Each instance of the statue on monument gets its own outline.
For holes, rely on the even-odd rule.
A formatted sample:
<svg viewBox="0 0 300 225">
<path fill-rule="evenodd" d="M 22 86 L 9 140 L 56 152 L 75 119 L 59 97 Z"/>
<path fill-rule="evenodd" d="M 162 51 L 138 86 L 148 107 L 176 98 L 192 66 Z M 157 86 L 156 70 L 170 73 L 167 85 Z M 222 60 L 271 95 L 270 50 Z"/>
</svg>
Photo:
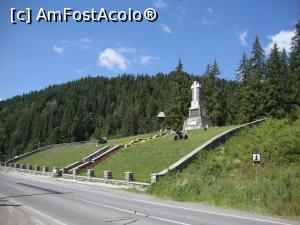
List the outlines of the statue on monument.
<svg viewBox="0 0 300 225">
<path fill-rule="evenodd" d="M 212 121 L 209 119 L 206 107 L 205 107 L 201 93 L 201 85 L 198 81 L 194 81 L 191 87 L 192 91 L 192 97 L 191 106 L 189 109 L 189 115 L 188 119 L 184 121 L 183 130 L 186 131 L 196 129 L 206 128 L 211 127 L 213 126 Z"/>
</svg>

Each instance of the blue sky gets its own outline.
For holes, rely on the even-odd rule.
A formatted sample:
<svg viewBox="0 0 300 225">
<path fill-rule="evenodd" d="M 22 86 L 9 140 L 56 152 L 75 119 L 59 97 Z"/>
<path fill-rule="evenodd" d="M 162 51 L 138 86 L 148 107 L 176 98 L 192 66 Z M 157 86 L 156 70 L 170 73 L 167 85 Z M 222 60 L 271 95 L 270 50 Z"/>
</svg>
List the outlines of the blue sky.
<svg viewBox="0 0 300 225">
<path fill-rule="evenodd" d="M 228 1 L 214 0 L 197 1 L 181 0 L 176 1 L 166 0 L 155 0 L 139 1 L 129 0 L 119 1 L 115 0 L 107 1 L 15 1 L 1 0 L 0 5 L 0 99 L 5 99 L 17 95 L 44 88 L 49 85 L 82 78 L 88 75 L 94 76 L 101 75 L 109 77 L 124 73 L 142 74 L 140 73 L 154 74 L 161 72 L 167 73 L 174 69 L 180 57 L 185 71 L 198 75 L 203 73 L 207 64 L 217 60 L 219 64 L 222 78 L 234 79 L 236 70 L 243 51 L 250 53 L 253 40 L 256 34 L 260 36 L 261 43 L 267 53 L 270 47 L 275 41 L 281 47 L 289 48 L 290 39 L 293 35 L 294 26 L 299 17 L 300 3 L 296 0 L 256 0 L 246 1 L 232 0 Z M 61 23 L 34 22 L 30 25 L 23 23 L 19 23 L 15 25 L 10 22 L 10 12 L 12 7 L 22 11 L 26 8 L 32 8 L 34 18 L 41 7 L 47 10 L 62 10 L 66 7 L 81 11 L 94 9 L 99 10 L 103 7 L 108 10 L 125 10 L 129 8 L 142 11 L 149 7 L 155 8 L 159 16 L 157 21 L 152 23 L 145 21 L 138 23 L 85 22 L 77 23 L 72 21 Z"/>
</svg>

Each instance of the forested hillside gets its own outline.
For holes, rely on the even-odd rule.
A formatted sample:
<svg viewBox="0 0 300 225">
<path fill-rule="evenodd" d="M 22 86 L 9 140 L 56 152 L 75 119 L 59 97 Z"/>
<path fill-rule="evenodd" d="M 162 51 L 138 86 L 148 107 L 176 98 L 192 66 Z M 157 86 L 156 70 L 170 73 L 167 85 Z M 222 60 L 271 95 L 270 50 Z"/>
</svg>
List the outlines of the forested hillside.
<svg viewBox="0 0 300 225">
<path fill-rule="evenodd" d="M 33 92 L 19 96 L 0 102 L 0 161 L 37 147 L 39 143 L 43 145 L 54 143 L 89 140 L 91 138 L 97 138 L 103 135 L 110 136 L 125 136 L 159 130 L 158 122 L 156 116 L 159 111 L 165 111 L 168 119 L 168 127 L 177 129 L 182 126 L 183 121 L 187 116 L 191 98 L 190 86 L 193 80 L 197 80 L 202 84 L 204 100 L 207 106 L 211 118 L 214 124 L 219 126 L 247 122 L 265 116 L 281 118 L 291 114 L 300 103 L 300 23 L 298 22 L 296 29 L 296 34 L 292 42 L 292 52 L 288 54 L 284 51 L 280 51 L 275 44 L 269 56 L 265 56 L 257 36 L 254 42 L 252 52 L 248 55 L 244 52 L 237 71 L 237 81 L 230 81 L 219 78 L 220 70 L 216 61 L 211 64 L 201 76 L 185 73 L 180 59 L 175 70 L 168 74 L 144 75 L 138 75 L 126 74 L 110 78 L 103 76 L 93 77 L 89 76 L 83 79 L 49 87 L 43 90 Z"/>
</svg>

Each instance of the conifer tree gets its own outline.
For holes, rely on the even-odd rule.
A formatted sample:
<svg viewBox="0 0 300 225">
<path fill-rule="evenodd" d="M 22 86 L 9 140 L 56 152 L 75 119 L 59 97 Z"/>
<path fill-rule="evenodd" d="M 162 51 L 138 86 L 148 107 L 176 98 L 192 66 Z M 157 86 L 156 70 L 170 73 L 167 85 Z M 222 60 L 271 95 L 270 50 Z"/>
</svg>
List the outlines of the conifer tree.
<svg viewBox="0 0 300 225">
<path fill-rule="evenodd" d="M 239 87 L 240 96 L 239 97 L 239 105 L 240 109 L 237 118 L 240 123 L 252 121 L 264 115 L 263 106 L 264 93 L 263 86 L 265 79 L 265 67 L 264 52 L 260 44 L 258 36 L 256 36 L 255 40 L 252 47 L 252 55 L 249 61 L 249 67 L 245 67 L 245 72 L 246 76 L 242 82 L 240 82 Z M 240 68 L 245 66 L 243 64 L 243 59 L 242 57 Z"/>
<path fill-rule="evenodd" d="M 218 78 L 218 76 L 220 73 L 219 67 L 217 61 L 215 60 L 212 66 L 208 66 L 207 68 L 208 72 L 207 71 L 205 72 L 206 78 L 204 84 L 204 93 L 203 91 L 206 106 L 207 106 L 209 116 L 213 123 L 213 124 L 218 125 L 222 125 L 224 124 L 226 120 L 225 116 L 226 112 L 224 105 L 226 104 L 224 98 L 222 98 L 222 95 L 224 91 L 222 87 L 222 84 Z"/>
<path fill-rule="evenodd" d="M 179 58 L 178 64 L 174 72 L 171 73 L 170 92 L 170 97 L 168 106 L 166 114 L 167 118 L 167 121 L 170 128 L 176 130 L 181 130 L 183 125 L 184 120 L 185 120 L 188 115 L 188 110 L 190 102 L 190 91 L 189 86 L 190 88 L 190 82 L 189 78 L 185 72 L 183 70 L 183 66 L 181 61 Z"/>
<path fill-rule="evenodd" d="M 290 60 L 290 71 L 289 90 L 289 101 L 291 106 L 300 106 L 300 55 L 300 21 L 298 21 L 296 25 L 296 31 L 295 35 L 292 39 L 291 47 Z"/>
<path fill-rule="evenodd" d="M 243 51 L 242 58 L 240 61 L 240 64 L 236 74 L 237 81 L 241 82 L 242 81 L 247 80 L 245 79 L 249 78 L 249 60 L 246 53 L 244 52 Z"/>
<path fill-rule="evenodd" d="M 283 68 L 284 66 L 280 55 L 281 55 L 278 49 L 277 44 L 275 44 L 271 51 L 269 58 L 267 61 L 267 68 L 265 88 L 266 92 L 265 96 L 264 101 L 265 112 L 269 115 L 276 118 L 281 118 L 285 115 L 286 101 L 285 84 L 287 75 Z"/>
</svg>

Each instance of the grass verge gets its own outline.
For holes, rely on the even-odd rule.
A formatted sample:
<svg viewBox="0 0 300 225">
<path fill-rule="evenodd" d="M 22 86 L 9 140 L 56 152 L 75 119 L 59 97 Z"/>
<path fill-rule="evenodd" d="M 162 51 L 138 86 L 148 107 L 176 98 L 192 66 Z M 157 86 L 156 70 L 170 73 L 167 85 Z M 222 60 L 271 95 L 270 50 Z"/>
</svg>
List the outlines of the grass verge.
<svg viewBox="0 0 300 225">
<path fill-rule="evenodd" d="M 149 188 L 147 192 L 160 197 L 170 199 L 181 201 L 202 202 L 219 206 L 263 213 L 296 220 L 300 220 L 300 119 L 292 123 L 285 120 L 268 120 L 258 127 L 245 129 L 238 135 L 231 138 L 224 144 L 215 148 L 211 151 L 202 153 L 186 168 L 181 172 L 171 173 Z M 258 181 L 256 184 L 255 173 L 255 169 L 252 163 L 252 153 L 261 153 L 262 163 L 258 169 Z"/>
<path fill-rule="evenodd" d="M 95 167 L 95 175 L 98 177 L 103 177 L 103 170 L 111 170 L 115 179 L 124 179 L 124 172 L 127 171 L 133 172 L 136 181 L 145 182 L 150 182 L 150 174 L 152 173 L 159 172 L 174 163 L 182 157 L 211 138 L 233 127 L 217 127 L 206 130 L 208 131 L 200 130 L 196 130 L 189 132 L 189 136 L 188 140 L 174 141 L 173 136 L 164 136 L 164 137 L 137 144 L 129 148 L 123 149 L 110 157 L 106 160 Z"/>
</svg>

